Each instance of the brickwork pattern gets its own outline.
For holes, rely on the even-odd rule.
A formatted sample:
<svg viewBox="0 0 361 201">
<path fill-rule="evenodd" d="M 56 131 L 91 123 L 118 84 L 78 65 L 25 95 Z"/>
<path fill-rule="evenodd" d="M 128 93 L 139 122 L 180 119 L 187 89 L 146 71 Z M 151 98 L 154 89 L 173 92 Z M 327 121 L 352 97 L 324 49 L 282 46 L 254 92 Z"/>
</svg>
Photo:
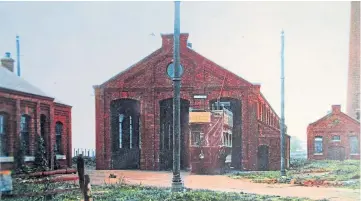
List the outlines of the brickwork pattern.
<svg viewBox="0 0 361 201">
<path fill-rule="evenodd" d="M 143 170 L 159 170 L 160 118 L 160 110 L 159 101 L 173 97 L 172 81 L 166 74 L 166 67 L 173 61 L 173 35 L 162 35 L 162 47 L 134 65 L 120 73 L 101 85 L 94 86 L 95 94 L 96 126 L 96 148 L 97 150 L 96 169 L 110 169 L 111 159 L 111 147 L 107 145 L 112 141 L 110 123 L 110 105 L 111 101 L 123 98 L 128 98 L 140 101 L 141 108 L 141 126 L 140 130 L 141 136 L 141 151 L 140 168 Z M 241 101 L 241 123 L 238 130 L 234 135 L 242 136 L 242 141 L 238 146 L 242 149 L 241 162 L 244 169 L 249 170 L 253 170 L 257 169 L 257 148 L 259 144 L 259 139 L 258 122 L 262 115 L 266 126 L 274 129 L 273 133 L 269 133 L 265 136 L 268 140 L 270 134 L 279 135 L 278 117 L 260 92 L 260 85 L 254 85 L 240 77 L 230 72 L 187 47 L 188 34 L 181 34 L 180 39 L 180 47 L 181 63 L 184 68 L 184 71 L 182 79 L 181 98 L 190 102 L 190 107 L 197 109 L 202 109 L 209 108 L 209 102 L 218 98 L 221 92 L 223 80 L 224 84 L 223 91 L 221 96 L 236 99 Z M 198 94 L 203 94 L 208 96 L 205 100 L 194 99 L 193 96 Z M 279 148 L 278 144 L 272 144 L 269 149 L 278 153 Z M 274 169 L 279 169 L 280 160 L 275 158 L 274 165 Z M 262 105 L 267 111 L 267 118 L 264 111 L 259 111 L 258 105 Z"/>
<path fill-rule="evenodd" d="M 360 159 L 360 147 L 358 147 L 358 154 L 350 154 L 350 147 L 349 136 L 357 136 L 358 140 L 360 140 L 360 123 L 342 112 L 341 111 L 341 106 L 335 104 L 332 108 L 332 112 L 315 122 L 310 124 L 307 129 L 307 145 L 308 159 L 315 160 L 323 160 L 328 159 L 329 149 L 335 147 L 342 147 L 345 151 L 345 159 Z M 319 136 L 323 138 L 322 146 L 324 151 L 321 153 L 315 153 L 315 144 L 314 139 Z M 340 135 L 340 141 L 333 141 L 331 137 L 336 135 Z"/>
<path fill-rule="evenodd" d="M 20 132 L 20 119 L 23 114 L 30 116 L 30 124 L 29 131 L 30 141 L 29 139 L 30 156 L 35 156 L 36 146 L 36 134 L 40 134 L 40 125 L 41 115 L 45 115 L 46 119 L 45 136 L 45 140 L 47 153 L 47 157 L 53 159 L 53 149 L 55 142 L 55 122 L 59 121 L 63 123 L 64 127 L 62 138 L 62 149 L 68 160 L 59 162 L 64 166 L 71 167 L 72 146 L 71 141 L 71 107 L 61 104 L 55 103 L 53 98 L 49 98 L 26 94 L 23 94 L 19 92 L 11 91 L 0 89 L 0 113 L 6 113 L 8 118 L 6 128 L 6 138 L 7 142 L 6 144 L 9 156 L 14 156 L 18 147 L 18 143 Z M 0 168 L 12 168 L 12 163 L 1 163 Z M 53 168 L 53 160 L 51 160 L 51 165 Z"/>
</svg>

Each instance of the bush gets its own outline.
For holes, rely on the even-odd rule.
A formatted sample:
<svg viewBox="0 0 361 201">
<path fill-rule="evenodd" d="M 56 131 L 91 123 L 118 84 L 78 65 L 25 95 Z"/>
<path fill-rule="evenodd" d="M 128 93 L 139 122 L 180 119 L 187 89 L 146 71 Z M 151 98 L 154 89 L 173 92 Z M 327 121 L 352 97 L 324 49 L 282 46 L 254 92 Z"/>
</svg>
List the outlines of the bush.
<svg viewBox="0 0 361 201">
<path fill-rule="evenodd" d="M 290 161 L 290 169 L 294 169 L 306 166 L 306 165 L 310 164 L 310 161 L 306 160 L 308 159 L 299 158 L 293 159 L 295 158 L 291 158 Z"/>
</svg>

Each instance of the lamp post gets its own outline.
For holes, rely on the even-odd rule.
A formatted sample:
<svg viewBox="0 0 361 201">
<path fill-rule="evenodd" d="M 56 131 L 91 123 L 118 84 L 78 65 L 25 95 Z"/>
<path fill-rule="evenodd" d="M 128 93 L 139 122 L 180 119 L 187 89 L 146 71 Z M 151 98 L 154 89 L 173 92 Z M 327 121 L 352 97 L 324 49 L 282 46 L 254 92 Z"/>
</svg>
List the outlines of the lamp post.
<svg viewBox="0 0 361 201">
<path fill-rule="evenodd" d="M 285 167 L 285 153 L 284 149 L 285 139 L 285 126 L 284 107 L 284 32 L 282 29 L 281 36 L 281 120 L 280 125 L 281 143 L 280 149 L 281 153 L 281 168 L 280 166 L 281 172 L 281 176 L 286 176 Z"/>
<path fill-rule="evenodd" d="M 172 188 L 172 192 L 178 192 L 183 190 L 183 185 L 182 180 L 180 174 L 180 135 L 181 131 L 180 126 L 180 90 L 181 86 L 180 63 L 179 40 L 180 34 L 180 2 L 175 0 L 174 33 L 174 67 L 173 88 L 174 95 L 173 98 L 173 169 Z"/>
</svg>

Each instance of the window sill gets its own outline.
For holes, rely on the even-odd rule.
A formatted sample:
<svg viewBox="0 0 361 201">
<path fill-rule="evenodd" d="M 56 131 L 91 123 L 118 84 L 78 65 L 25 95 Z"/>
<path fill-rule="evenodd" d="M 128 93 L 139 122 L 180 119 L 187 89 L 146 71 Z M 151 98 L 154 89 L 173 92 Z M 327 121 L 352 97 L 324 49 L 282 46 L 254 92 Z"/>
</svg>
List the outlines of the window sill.
<svg viewBox="0 0 361 201">
<path fill-rule="evenodd" d="M 323 153 L 314 153 L 314 155 L 323 155 Z"/>
<path fill-rule="evenodd" d="M 59 160 L 60 159 L 61 160 L 65 160 L 66 159 L 66 155 L 56 155 L 56 159 Z"/>
<path fill-rule="evenodd" d="M 10 162 L 14 162 L 14 157 L 10 156 L 12 157 L 8 157 L 4 156 L 6 157 L 0 157 L 0 163 Z"/>
<path fill-rule="evenodd" d="M 333 142 L 341 142 L 341 140 L 330 140 Z"/>
<path fill-rule="evenodd" d="M 357 153 L 352 153 L 349 155 L 353 156 L 357 156 L 361 154 Z"/>
</svg>

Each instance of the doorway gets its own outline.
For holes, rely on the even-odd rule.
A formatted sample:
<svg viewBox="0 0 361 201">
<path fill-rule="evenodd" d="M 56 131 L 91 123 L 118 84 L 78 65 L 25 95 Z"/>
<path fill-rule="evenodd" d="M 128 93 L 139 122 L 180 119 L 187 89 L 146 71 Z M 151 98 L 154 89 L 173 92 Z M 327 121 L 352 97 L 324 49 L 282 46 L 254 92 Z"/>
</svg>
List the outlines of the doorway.
<svg viewBox="0 0 361 201">
<path fill-rule="evenodd" d="M 241 165 L 242 157 L 242 129 L 241 131 L 242 125 L 242 120 L 241 101 L 237 99 L 231 98 L 221 97 L 220 100 L 219 109 L 225 108 L 229 110 L 233 113 L 233 119 L 232 140 L 232 153 L 231 166 L 238 170 L 242 169 L 242 163 Z M 210 109 L 212 110 L 216 110 L 218 105 L 217 100 L 218 99 L 214 99 L 210 101 Z"/>
<path fill-rule="evenodd" d="M 258 159 L 258 170 L 261 171 L 268 171 L 269 169 L 269 147 L 266 145 L 262 145 L 258 147 L 258 151 L 257 155 Z"/>
<path fill-rule="evenodd" d="M 173 166 L 173 98 L 171 98 L 160 101 L 160 151 L 159 155 L 160 161 L 160 170 L 172 170 Z M 181 99 L 180 110 L 180 125 L 181 131 L 180 142 L 180 168 L 184 169 L 188 167 L 188 155 L 186 149 L 188 149 L 188 140 L 189 142 L 188 136 L 189 130 L 188 126 L 189 120 L 189 106 L 190 104 L 188 100 Z"/>
<path fill-rule="evenodd" d="M 139 128 L 140 116 L 140 105 L 139 101 L 131 99 L 119 99 L 111 102 L 111 116 L 112 150 L 112 156 L 111 165 L 112 169 L 140 169 L 140 151 L 139 134 L 140 126 Z"/>
</svg>

